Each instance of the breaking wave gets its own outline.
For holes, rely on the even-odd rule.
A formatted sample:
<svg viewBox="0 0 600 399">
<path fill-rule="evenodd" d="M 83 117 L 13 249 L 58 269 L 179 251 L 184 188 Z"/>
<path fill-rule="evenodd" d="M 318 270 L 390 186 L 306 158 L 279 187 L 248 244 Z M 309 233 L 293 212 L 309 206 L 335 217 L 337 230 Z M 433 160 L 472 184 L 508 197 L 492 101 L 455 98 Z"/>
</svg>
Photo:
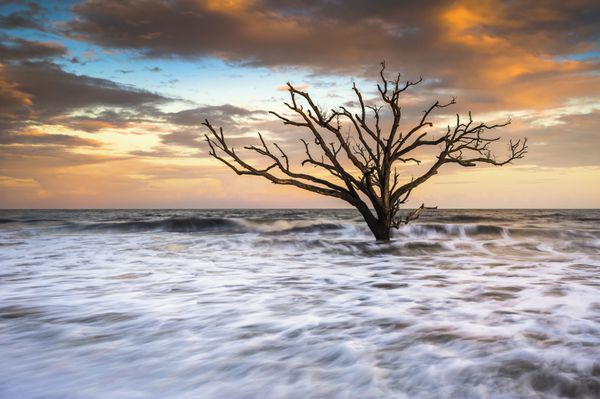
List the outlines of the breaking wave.
<svg viewBox="0 0 600 399">
<path fill-rule="evenodd" d="M 144 221 L 114 222 L 107 222 L 88 224 L 78 224 L 68 227 L 69 230 L 82 231 L 95 231 L 118 232 L 136 232 L 157 231 L 187 233 L 192 232 L 222 232 L 227 233 L 244 232 L 244 227 L 242 223 L 231 219 L 223 218 L 196 218 L 172 218 L 160 220 Z"/>
<path fill-rule="evenodd" d="M 61 397 L 286 398 L 514 398 L 563 397 L 598 398 L 600 391 L 600 245 L 600 210 L 438 210 L 394 231 L 391 242 L 376 242 L 358 213 L 347 210 L 237 210 L 140 210 L 0 211 L 0 398 Z"/>
<path fill-rule="evenodd" d="M 204 217 L 182 217 L 151 220 L 141 220 L 88 223 L 70 223 L 59 226 L 50 225 L 60 230 L 73 233 L 145 233 L 156 232 L 179 233 L 199 233 L 221 235 L 254 234 L 281 238 L 286 236 L 297 237 L 318 235 L 321 239 L 336 238 L 352 239 L 362 241 L 372 241 L 372 237 L 365 223 L 359 220 L 353 222 L 345 221 L 333 221 L 324 219 L 310 220 L 280 220 L 248 218 Z M 459 240 L 538 239 L 600 239 L 600 230 L 589 230 L 589 231 L 532 227 L 509 227 L 493 224 L 465 223 L 416 223 L 404 225 L 392 231 L 393 238 L 400 241 L 417 240 L 425 241 L 432 240 Z"/>
<path fill-rule="evenodd" d="M 127 221 L 92 223 L 76 224 L 66 226 L 67 230 L 78 232 L 86 231 L 95 232 L 107 232 L 134 233 L 158 231 L 162 232 L 185 233 L 203 232 L 235 234 L 251 233 L 278 234 L 342 233 L 340 232 L 362 234 L 369 232 L 365 225 L 317 220 L 313 221 L 299 220 L 275 220 L 216 218 L 206 218 L 193 217 L 189 218 L 171 218 L 159 220 L 143 221 Z M 401 226 L 395 233 L 396 237 L 429 237 L 442 236 L 462 238 L 467 237 L 501 237 L 509 233 L 509 229 L 499 226 L 479 224 L 421 224 L 416 223 L 405 226 Z"/>
<path fill-rule="evenodd" d="M 250 220 L 212 217 L 207 218 L 191 217 L 189 218 L 171 218 L 159 220 L 143 221 L 110 222 L 75 224 L 63 227 L 68 231 L 81 232 L 105 232 L 128 233 L 153 232 L 192 233 L 236 234 L 253 233 L 278 234 L 304 234 L 341 231 L 347 229 L 350 225 L 328 222 L 286 221 L 282 220 L 276 221 Z"/>
</svg>

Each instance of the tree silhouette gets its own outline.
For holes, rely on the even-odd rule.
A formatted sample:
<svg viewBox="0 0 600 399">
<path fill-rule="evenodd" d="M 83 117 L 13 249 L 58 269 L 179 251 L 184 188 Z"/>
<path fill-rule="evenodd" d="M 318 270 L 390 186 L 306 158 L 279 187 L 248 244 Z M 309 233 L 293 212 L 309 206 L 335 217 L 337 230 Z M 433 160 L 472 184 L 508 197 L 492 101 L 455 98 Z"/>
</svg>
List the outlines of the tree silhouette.
<svg viewBox="0 0 600 399">
<path fill-rule="evenodd" d="M 270 162 L 267 167 L 256 167 L 243 158 L 229 145 L 222 129 L 214 127 L 207 119 L 204 123 L 211 133 L 205 136 L 210 148 L 209 154 L 229 167 L 239 175 L 261 176 L 276 184 L 289 185 L 320 194 L 341 199 L 355 207 L 361 214 L 377 240 L 389 241 L 391 229 L 416 219 L 427 206 L 423 205 L 403 218 L 399 216 L 399 209 L 409 198 L 414 189 L 428 180 L 445 164 L 455 164 L 465 167 L 472 167 L 481 164 L 504 165 L 527 154 L 527 140 L 509 141 L 509 155 L 504 160 L 496 160 L 489 146 L 500 137 L 485 137 L 487 132 L 510 124 L 510 120 L 500 124 L 474 123 L 470 111 L 465 122 L 457 113 L 454 127 L 448 126 L 441 136 L 436 138 L 425 130 L 432 127 L 431 117 L 434 112 L 455 104 L 455 98 L 446 103 L 436 102 L 426 109 L 417 124 L 406 130 L 400 131 L 402 111 L 399 101 L 400 95 L 423 80 L 401 82 L 399 73 L 394 80 L 387 80 L 384 62 L 379 73 L 382 82 L 376 85 L 384 106 L 367 105 L 355 84 L 353 88 L 358 104 L 358 112 L 353 113 L 343 106 L 328 112 L 317 105 L 308 93 L 287 84 L 291 102 L 285 104 L 297 119 L 269 111 L 286 125 L 307 129 L 313 135 L 314 145 L 302 139 L 306 158 L 301 161 L 302 166 L 310 165 L 327 174 L 327 178 L 290 169 L 290 158 L 278 144 L 268 145 L 259 132 L 260 145 L 245 146 L 244 149 L 255 152 Z M 402 181 L 396 166 L 401 163 L 421 164 L 415 155 L 420 149 L 437 147 L 439 151 L 431 165 L 420 176 Z M 390 126 L 383 131 L 385 111 L 389 112 Z M 373 117 L 367 118 L 367 111 L 371 111 Z"/>
</svg>

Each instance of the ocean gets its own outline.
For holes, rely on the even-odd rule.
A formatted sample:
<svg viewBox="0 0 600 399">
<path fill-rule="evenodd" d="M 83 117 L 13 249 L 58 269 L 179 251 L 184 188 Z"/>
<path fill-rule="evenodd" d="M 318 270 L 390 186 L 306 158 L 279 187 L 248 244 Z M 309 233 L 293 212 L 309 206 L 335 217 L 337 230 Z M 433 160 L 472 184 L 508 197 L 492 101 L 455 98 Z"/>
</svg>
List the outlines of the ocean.
<svg viewBox="0 0 600 399">
<path fill-rule="evenodd" d="M 434 210 L 396 231 L 390 243 L 375 242 L 357 212 L 343 210 L 0 210 L 0 398 L 521 398 L 600 398 L 600 210 Z"/>
</svg>

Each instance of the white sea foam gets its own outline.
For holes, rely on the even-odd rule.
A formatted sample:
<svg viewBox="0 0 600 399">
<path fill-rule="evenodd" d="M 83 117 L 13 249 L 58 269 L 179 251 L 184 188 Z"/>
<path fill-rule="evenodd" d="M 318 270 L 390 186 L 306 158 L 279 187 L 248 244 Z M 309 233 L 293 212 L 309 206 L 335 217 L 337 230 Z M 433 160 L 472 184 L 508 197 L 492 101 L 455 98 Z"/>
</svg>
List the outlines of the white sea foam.
<svg viewBox="0 0 600 399">
<path fill-rule="evenodd" d="M 351 211 L 3 211 L 0 218 L 0 398 L 324 398 L 429 398 L 600 397 L 600 211 L 438 211 L 398 230 L 390 243 L 374 243 L 359 217 Z"/>
</svg>

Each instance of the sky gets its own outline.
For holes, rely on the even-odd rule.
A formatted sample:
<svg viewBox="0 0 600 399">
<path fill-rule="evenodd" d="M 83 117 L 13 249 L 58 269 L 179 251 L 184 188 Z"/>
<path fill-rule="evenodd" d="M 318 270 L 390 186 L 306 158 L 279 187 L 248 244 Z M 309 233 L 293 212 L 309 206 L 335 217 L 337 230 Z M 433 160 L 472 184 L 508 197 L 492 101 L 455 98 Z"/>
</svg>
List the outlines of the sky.
<svg viewBox="0 0 600 399">
<path fill-rule="evenodd" d="M 381 61 L 385 60 L 390 76 L 399 72 L 407 81 L 423 77 L 423 82 L 407 91 L 400 100 L 405 111 L 401 128 L 410 130 L 431 103 L 456 98 L 457 104 L 437 114 L 431 135 L 441 134 L 457 113 L 465 115 L 471 110 L 475 121 L 513 123 L 496 132 L 501 139 L 494 151 L 501 157 L 509 140 L 528 137 L 529 153 L 509 166 L 449 167 L 414 191 L 407 207 L 422 204 L 444 208 L 600 208 L 600 4 L 597 0 L 499 1 L 447 1 L 223 0 L 149 0 L 0 1 L 0 208 L 301 208 L 344 207 L 344 202 L 291 187 L 274 185 L 259 177 L 237 175 L 209 155 L 202 122 L 205 118 L 222 127 L 237 149 L 256 142 L 257 132 L 286 149 L 299 172 L 315 173 L 309 165 L 300 165 L 306 131 L 283 124 L 267 111 L 285 112 L 287 81 L 308 92 L 323 109 L 357 106 L 351 85 L 355 82 L 369 104 L 377 104 L 376 84 Z M 419 171 L 409 167 L 400 170 L 406 182 Z M 435 159 L 433 154 L 422 154 L 423 166 Z M 249 153 L 245 156 L 260 165 L 261 161 Z"/>
</svg>

